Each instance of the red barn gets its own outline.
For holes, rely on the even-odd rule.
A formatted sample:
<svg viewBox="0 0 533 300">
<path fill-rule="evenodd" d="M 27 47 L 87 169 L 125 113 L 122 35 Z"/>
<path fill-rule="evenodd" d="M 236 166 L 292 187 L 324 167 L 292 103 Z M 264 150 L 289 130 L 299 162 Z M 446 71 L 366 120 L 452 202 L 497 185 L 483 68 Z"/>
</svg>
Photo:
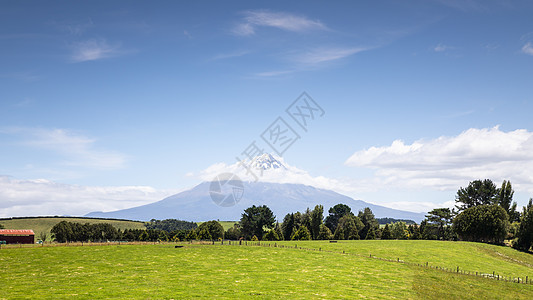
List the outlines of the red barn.
<svg viewBox="0 0 533 300">
<path fill-rule="evenodd" d="M 0 241 L 4 241 L 8 244 L 33 244 L 34 242 L 34 234 L 33 230 L 24 230 L 4 229 L 0 229 Z"/>
</svg>

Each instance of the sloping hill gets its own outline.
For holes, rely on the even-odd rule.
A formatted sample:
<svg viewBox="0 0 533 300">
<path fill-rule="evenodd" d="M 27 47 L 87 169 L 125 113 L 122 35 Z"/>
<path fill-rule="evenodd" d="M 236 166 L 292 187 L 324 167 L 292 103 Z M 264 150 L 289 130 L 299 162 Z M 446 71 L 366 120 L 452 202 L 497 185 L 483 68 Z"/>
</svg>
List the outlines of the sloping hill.
<svg viewBox="0 0 533 300">
<path fill-rule="evenodd" d="M 4 225 L 6 229 L 31 229 L 34 231 L 36 240 L 40 239 L 41 233 L 46 232 L 49 239 L 49 232 L 54 225 L 62 221 L 75 222 L 84 224 L 87 223 L 93 224 L 102 223 L 111 223 L 115 228 L 123 230 L 126 229 L 145 229 L 145 226 L 143 222 L 126 220 L 106 219 L 76 217 L 22 217 L 20 218 L 8 218 L 0 219 L 0 224 Z"/>
</svg>

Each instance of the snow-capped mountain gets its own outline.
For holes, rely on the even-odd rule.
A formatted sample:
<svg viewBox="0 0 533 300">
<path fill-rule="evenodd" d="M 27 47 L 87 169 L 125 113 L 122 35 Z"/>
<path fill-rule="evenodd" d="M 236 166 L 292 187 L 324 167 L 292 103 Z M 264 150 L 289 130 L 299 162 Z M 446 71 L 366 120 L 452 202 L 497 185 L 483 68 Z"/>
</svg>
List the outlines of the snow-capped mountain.
<svg viewBox="0 0 533 300">
<path fill-rule="evenodd" d="M 250 166 L 255 169 L 258 170 L 262 170 L 281 169 L 286 170 L 287 168 L 277 159 L 272 155 L 268 153 L 264 153 L 263 155 L 257 156 L 251 161 Z"/>
<path fill-rule="evenodd" d="M 264 154 L 251 160 L 243 162 L 252 170 L 258 171 L 261 176 L 256 182 L 244 172 L 246 169 L 237 164 L 218 170 L 227 172 L 215 176 L 191 189 L 174 195 L 157 202 L 141 206 L 110 212 L 93 212 L 85 215 L 91 217 L 115 218 L 136 220 L 165 219 L 170 218 L 193 221 L 224 220 L 239 220 L 244 210 L 253 205 L 267 205 L 274 213 L 280 222 L 287 213 L 292 213 L 298 211 L 302 212 L 319 204 L 323 205 L 325 216 L 330 207 L 341 203 L 350 206 L 354 214 L 366 207 L 370 207 L 374 213 L 376 217 L 387 217 L 399 219 L 409 219 L 419 222 L 424 218 L 424 214 L 398 210 L 368 203 L 361 200 L 357 200 L 330 190 L 316 187 L 306 184 L 290 182 L 314 179 L 305 172 L 285 164 L 282 158 L 268 154 Z M 279 180 L 281 178 L 281 182 L 276 182 L 272 179 Z"/>
</svg>

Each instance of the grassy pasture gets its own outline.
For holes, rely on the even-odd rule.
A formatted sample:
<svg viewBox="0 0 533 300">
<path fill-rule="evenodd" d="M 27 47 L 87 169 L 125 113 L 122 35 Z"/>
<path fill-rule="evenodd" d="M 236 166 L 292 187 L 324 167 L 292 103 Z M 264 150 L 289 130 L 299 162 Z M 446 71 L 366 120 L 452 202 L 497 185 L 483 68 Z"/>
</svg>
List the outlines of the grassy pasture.
<svg viewBox="0 0 533 300">
<path fill-rule="evenodd" d="M 48 233 L 48 237 L 51 229 L 54 225 L 62 221 L 75 222 L 84 224 L 87 223 L 91 224 L 104 223 L 111 223 L 115 228 L 123 230 L 126 229 L 144 229 L 146 228 L 143 222 L 120 220 L 113 220 L 89 218 L 63 217 L 38 217 L 36 218 L 24 218 L 4 219 L 0 219 L 0 224 L 4 225 L 6 229 L 32 229 L 35 234 L 35 239 L 38 240 L 41 233 L 44 232 Z"/>
<path fill-rule="evenodd" d="M 409 254 L 420 260 L 446 261 L 449 257 L 451 263 L 474 261 L 472 267 L 499 268 L 506 273 L 531 271 L 531 267 L 523 265 L 530 259 L 522 253 L 508 253 L 495 246 L 464 243 L 448 243 L 423 241 L 359 241 L 335 243 L 314 242 L 298 243 L 298 247 L 313 247 L 350 253 L 361 252 L 361 256 L 286 248 L 246 246 L 196 245 L 184 244 L 184 248 L 175 249 L 174 244 L 66 247 L 5 248 L 0 250 L 0 280 L 4 285 L 0 298 L 66 298 L 74 295 L 84 298 L 277 298 L 347 298 L 363 297 L 373 299 L 385 298 L 456 299 L 502 298 L 533 299 L 533 286 L 500 281 L 427 269 L 405 264 L 383 261 L 366 257 L 365 250 L 371 249 L 375 255 L 388 253 L 393 257 Z M 294 246 L 294 242 L 282 242 L 283 245 Z M 498 252 L 510 256 L 493 255 L 492 252 Z"/>
</svg>

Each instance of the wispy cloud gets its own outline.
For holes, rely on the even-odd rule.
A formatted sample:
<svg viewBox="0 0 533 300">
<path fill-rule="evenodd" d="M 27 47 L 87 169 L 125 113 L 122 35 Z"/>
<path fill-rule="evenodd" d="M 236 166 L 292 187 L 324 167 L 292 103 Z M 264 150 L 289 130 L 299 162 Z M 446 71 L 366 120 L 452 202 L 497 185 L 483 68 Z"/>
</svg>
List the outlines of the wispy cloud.
<svg viewBox="0 0 533 300">
<path fill-rule="evenodd" d="M 372 49 L 368 47 L 344 47 L 346 48 L 333 47 L 329 48 L 325 47 L 321 47 L 315 49 L 298 53 L 292 53 L 286 56 L 286 60 L 290 63 L 290 67 L 280 70 L 260 72 L 256 73 L 255 76 L 262 77 L 273 77 L 285 75 L 298 72 L 313 70 L 326 66 L 329 63 L 340 60 L 364 51 Z"/>
<path fill-rule="evenodd" d="M 533 192 L 533 177 L 529 172 L 533 167 L 533 132 L 523 129 L 506 132 L 502 131 L 497 127 L 487 129 L 469 129 L 456 136 L 416 141 L 411 144 L 406 144 L 400 140 L 394 141 L 390 146 L 374 147 L 364 150 L 355 152 L 346 162 L 348 166 L 369 168 L 376 169 L 376 177 L 389 185 L 418 187 L 427 187 L 444 190 L 453 190 L 475 179 L 491 178 L 496 181 L 507 179 L 511 180 L 516 190 Z"/>
<path fill-rule="evenodd" d="M 449 46 L 440 43 L 432 49 L 436 52 L 444 52 L 455 49 L 455 47 Z"/>
<path fill-rule="evenodd" d="M 93 211 L 110 211 L 142 205 L 160 200 L 170 195 L 178 192 L 178 190 L 157 190 L 148 186 L 84 186 L 59 183 L 43 179 L 29 180 L 22 180 L 0 175 L 0 217 L 27 216 L 52 215 L 83 215 Z"/>
<path fill-rule="evenodd" d="M 91 39 L 85 41 L 79 42 L 72 45 L 72 49 L 71 60 L 74 62 L 79 62 L 92 61 L 99 60 L 116 56 L 121 54 L 120 48 L 120 44 L 110 44 L 104 39 Z"/>
<path fill-rule="evenodd" d="M 255 74 L 255 76 L 262 77 L 273 77 L 290 74 L 298 71 L 296 70 L 280 70 L 278 71 L 274 71 L 260 72 Z"/>
<path fill-rule="evenodd" d="M 357 47 L 350 48 L 319 48 L 306 52 L 296 55 L 292 59 L 297 63 L 305 65 L 315 65 L 323 63 L 342 59 L 347 57 L 370 49 L 371 48 Z"/>
<path fill-rule="evenodd" d="M 60 155 L 63 157 L 62 164 L 69 166 L 83 167 L 95 169 L 119 169 L 125 166 L 127 155 L 113 151 L 99 149 L 95 146 L 97 140 L 62 129 L 23 128 L 19 127 L 9 127 L 7 128 L 0 128 L 0 133 L 12 135 L 18 137 L 18 144 L 22 146 L 31 147 L 51 151 Z"/>
<path fill-rule="evenodd" d="M 529 55 L 533 55 L 533 44 L 530 42 L 526 43 L 522 48 L 522 52 Z"/>
<path fill-rule="evenodd" d="M 240 57 L 244 56 L 250 53 L 250 51 L 243 50 L 241 51 L 235 51 L 235 52 L 219 54 L 214 56 L 211 60 L 220 60 L 233 58 Z"/>
<path fill-rule="evenodd" d="M 258 11 L 248 11 L 244 12 L 243 22 L 237 25 L 233 30 L 234 34 L 242 36 L 254 35 L 258 27 L 271 27 L 293 32 L 304 32 L 312 30 L 324 30 L 328 28 L 321 22 L 317 20 L 312 20 L 306 17 L 282 12 L 274 12 L 263 10 Z"/>
</svg>

